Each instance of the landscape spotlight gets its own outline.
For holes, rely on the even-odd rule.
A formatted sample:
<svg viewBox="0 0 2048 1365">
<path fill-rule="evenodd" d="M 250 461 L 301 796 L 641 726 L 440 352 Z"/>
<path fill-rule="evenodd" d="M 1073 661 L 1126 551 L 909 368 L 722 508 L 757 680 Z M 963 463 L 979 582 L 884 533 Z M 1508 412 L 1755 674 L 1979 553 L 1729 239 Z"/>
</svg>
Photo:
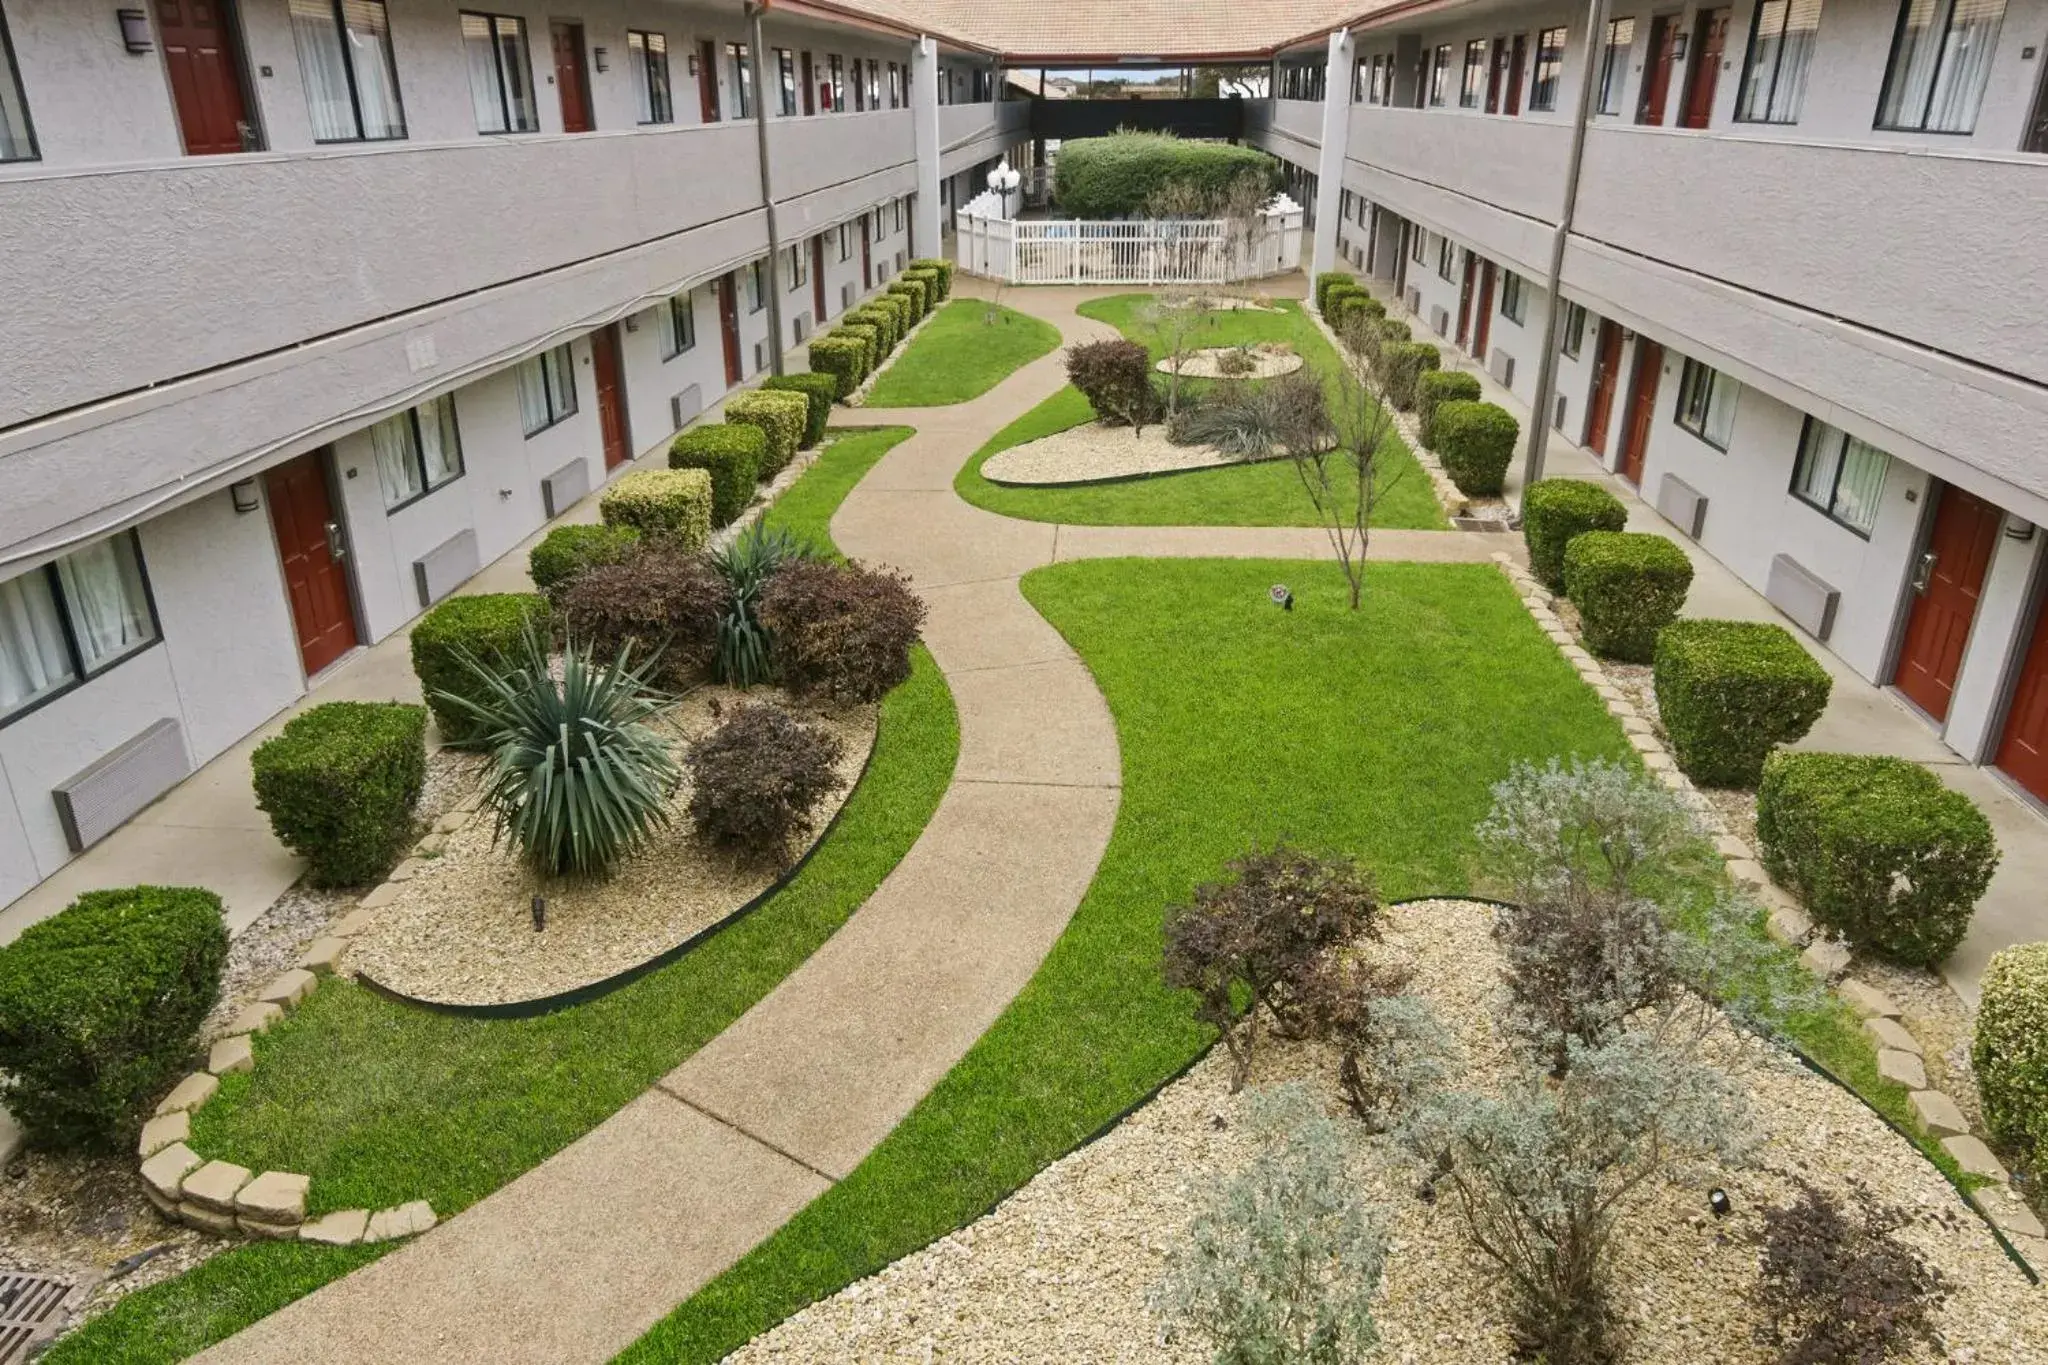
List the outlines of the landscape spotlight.
<svg viewBox="0 0 2048 1365">
<path fill-rule="evenodd" d="M 1290 590 L 1283 584 L 1276 584 L 1269 591 L 1269 596 L 1273 603 L 1281 607 L 1283 611 L 1291 611 L 1294 604 L 1294 599 Z"/>
</svg>

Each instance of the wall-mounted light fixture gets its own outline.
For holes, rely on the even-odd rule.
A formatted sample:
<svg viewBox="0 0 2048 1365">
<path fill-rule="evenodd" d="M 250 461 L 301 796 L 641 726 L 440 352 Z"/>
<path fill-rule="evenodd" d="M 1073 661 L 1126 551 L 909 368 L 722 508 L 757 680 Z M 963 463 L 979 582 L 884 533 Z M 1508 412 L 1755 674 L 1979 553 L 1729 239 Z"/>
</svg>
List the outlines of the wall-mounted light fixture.
<svg viewBox="0 0 2048 1365">
<path fill-rule="evenodd" d="M 229 487 L 234 510 L 239 514 L 253 513 L 259 510 L 261 505 L 256 479 L 246 479 L 234 483 Z"/>
<path fill-rule="evenodd" d="M 149 52 L 153 47 L 153 37 L 146 11 L 138 8 L 122 8 L 117 10 L 117 16 L 125 49 L 128 53 L 137 54 Z"/>
<path fill-rule="evenodd" d="M 2017 515 L 2008 515 L 2005 522 L 2004 533 L 2007 538 L 2023 542 L 2032 539 L 2035 528 L 2032 523 Z"/>
<path fill-rule="evenodd" d="M 698 74 L 699 63 L 697 53 L 693 51 L 686 54 L 686 67 L 688 74 L 694 76 Z"/>
<path fill-rule="evenodd" d="M 596 71 L 600 73 L 609 72 L 609 59 L 608 48 L 604 46 L 595 46 L 592 50 L 593 61 Z"/>
</svg>

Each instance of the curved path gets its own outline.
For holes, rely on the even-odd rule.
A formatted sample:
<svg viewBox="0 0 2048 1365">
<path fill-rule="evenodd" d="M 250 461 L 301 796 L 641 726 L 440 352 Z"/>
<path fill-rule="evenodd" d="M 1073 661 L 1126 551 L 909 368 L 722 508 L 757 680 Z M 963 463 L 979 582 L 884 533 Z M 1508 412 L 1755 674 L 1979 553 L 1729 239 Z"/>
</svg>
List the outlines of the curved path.
<svg viewBox="0 0 2048 1365">
<path fill-rule="evenodd" d="M 951 483 L 962 462 L 999 430 L 1065 384 L 1058 351 L 1022 368 L 981 398 L 955 407 L 854 413 L 857 422 L 917 427 L 849 493 L 831 528 L 848 555 L 907 569 L 931 609 L 924 636 L 958 704 L 962 745 L 952 783 L 925 831 L 875 893 L 827 943 L 764 999 L 640 1098 L 555 1156 L 409 1245 L 267 1317 L 196 1358 L 213 1365 L 312 1360 L 560 1365 L 606 1361 L 860 1162 L 970 1047 L 1031 977 L 1090 884 L 1117 815 L 1121 763 L 1112 719 L 1084 664 L 1020 594 L 1021 575 L 1056 560 L 1117 555 L 1327 557 L 1328 544 L 1314 528 L 1106 528 L 1017 521 L 964 504 Z M 1380 532 L 1373 535 L 1374 558 L 1485 560 L 1507 538 L 1450 532 Z M 1079 300 L 1114 291 L 1057 289 L 1005 300 L 1055 324 L 1069 343 L 1112 333 L 1072 311 Z"/>
</svg>

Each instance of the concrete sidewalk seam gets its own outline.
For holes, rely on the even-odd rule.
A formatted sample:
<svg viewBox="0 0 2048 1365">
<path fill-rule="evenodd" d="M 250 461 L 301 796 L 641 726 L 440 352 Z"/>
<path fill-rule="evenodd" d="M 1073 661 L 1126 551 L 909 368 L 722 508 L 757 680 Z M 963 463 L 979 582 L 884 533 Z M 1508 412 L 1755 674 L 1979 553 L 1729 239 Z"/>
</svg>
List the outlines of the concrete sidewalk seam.
<svg viewBox="0 0 2048 1365">
<path fill-rule="evenodd" d="M 844 1177 L 831 1174 L 792 1152 L 768 1140 L 673 1089 L 667 1081 L 657 1082 L 654 1089 L 676 1102 L 828 1182 L 836 1185 Z"/>
</svg>

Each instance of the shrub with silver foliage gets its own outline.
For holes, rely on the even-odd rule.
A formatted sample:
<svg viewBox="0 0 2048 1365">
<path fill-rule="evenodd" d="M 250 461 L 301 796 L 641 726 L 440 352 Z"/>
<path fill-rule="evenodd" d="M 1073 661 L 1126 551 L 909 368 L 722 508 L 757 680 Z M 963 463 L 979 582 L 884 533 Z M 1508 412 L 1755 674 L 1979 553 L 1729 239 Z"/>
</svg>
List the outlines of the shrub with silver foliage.
<svg viewBox="0 0 2048 1365">
<path fill-rule="evenodd" d="M 1455 1037 L 1420 996 L 1402 994 L 1373 1001 L 1352 1046 L 1348 1047 L 1340 1065 L 1340 1084 L 1355 1113 L 1376 1133 L 1405 1120 L 1417 1106 L 1446 1085 L 1463 1069 L 1464 1059 Z"/>
<path fill-rule="evenodd" d="M 1646 775 L 1616 762 L 1574 757 L 1566 764 L 1554 758 L 1543 768 L 1520 762 L 1493 788 L 1494 806 L 1476 832 L 1487 866 L 1517 900 L 1528 901 L 1597 889 L 1639 895 L 1647 880 L 1670 868 L 1686 848 L 1702 836 L 1697 822 L 1672 793 Z"/>
<path fill-rule="evenodd" d="M 1402 1132 L 1407 1147 L 1442 1187 L 1447 1187 L 1476 1247 L 1504 1271 L 1513 1294 L 1517 1334 L 1525 1350 L 1552 1365 L 1602 1365 L 1617 1358 L 1622 1345 L 1611 1293 L 1614 1229 L 1636 1192 L 1655 1177 L 1693 1177 L 1745 1155 L 1750 1131 L 1743 1096 L 1723 1073 L 1648 1033 L 1629 1031 L 1593 1048 L 1572 1044 L 1569 1065 L 1558 1078 L 1527 1065 L 1495 1094 L 1445 1091 L 1424 1104 Z"/>
<path fill-rule="evenodd" d="M 1216 1365 L 1338 1365 L 1359 1359 L 1378 1338 L 1369 1308 L 1383 1268 L 1386 1238 L 1379 1216 L 1363 1203 L 1344 1159 L 1344 1134 L 1302 1086 L 1291 1084 L 1249 1096 L 1250 1123 L 1263 1145 L 1251 1162 L 1216 1192 L 1193 1222 L 1185 1245 L 1171 1252 L 1166 1276 L 1153 1294 L 1153 1307 L 1171 1322 L 1185 1325 L 1212 1343 Z"/>
</svg>

